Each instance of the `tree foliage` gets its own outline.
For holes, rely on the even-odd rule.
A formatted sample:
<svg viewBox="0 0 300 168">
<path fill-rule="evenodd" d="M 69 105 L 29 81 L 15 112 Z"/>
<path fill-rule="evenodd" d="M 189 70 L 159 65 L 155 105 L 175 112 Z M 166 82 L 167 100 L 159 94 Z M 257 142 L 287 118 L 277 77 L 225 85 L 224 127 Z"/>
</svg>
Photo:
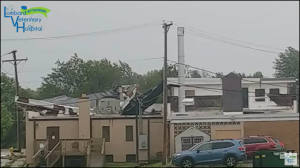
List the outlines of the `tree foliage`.
<svg viewBox="0 0 300 168">
<path fill-rule="evenodd" d="M 279 57 L 275 59 L 274 64 L 275 73 L 274 76 L 277 77 L 292 77 L 299 78 L 299 51 L 291 47 L 288 47 L 284 52 L 279 54 L 278 56 Z"/>
<path fill-rule="evenodd" d="M 14 80 L 3 73 L 1 73 L 1 140 L 5 137 L 13 124 L 13 120 L 14 118 L 13 114 L 14 106 L 14 97 L 15 93 Z"/>
</svg>

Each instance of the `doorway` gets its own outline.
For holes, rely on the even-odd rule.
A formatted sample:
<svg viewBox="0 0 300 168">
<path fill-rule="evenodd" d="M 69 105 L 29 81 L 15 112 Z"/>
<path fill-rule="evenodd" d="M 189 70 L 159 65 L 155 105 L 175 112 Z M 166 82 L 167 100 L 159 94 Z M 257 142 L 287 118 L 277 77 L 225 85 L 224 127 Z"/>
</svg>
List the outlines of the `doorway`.
<svg viewBox="0 0 300 168">
<path fill-rule="evenodd" d="M 47 127 L 47 133 L 48 145 L 48 149 L 49 151 L 53 149 L 60 140 L 59 133 L 59 127 Z"/>
</svg>

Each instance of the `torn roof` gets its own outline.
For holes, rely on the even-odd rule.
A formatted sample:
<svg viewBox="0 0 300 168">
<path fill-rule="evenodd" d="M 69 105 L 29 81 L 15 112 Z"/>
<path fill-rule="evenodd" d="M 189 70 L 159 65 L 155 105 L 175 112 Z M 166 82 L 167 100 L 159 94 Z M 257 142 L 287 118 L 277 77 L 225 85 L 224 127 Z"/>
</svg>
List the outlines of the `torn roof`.
<svg viewBox="0 0 300 168">
<path fill-rule="evenodd" d="M 103 92 L 96 93 L 88 95 L 87 95 L 91 101 L 90 102 L 90 107 L 92 108 L 96 106 L 96 101 L 97 99 L 108 98 L 114 98 L 118 99 L 120 98 L 120 94 L 117 89 L 116 87 L 115 89 L 111 89 L 107 91 Z M 64 96 L 59 96 L 52 98 L 50 98 L 42 100 L 42 101 L 51 103 L 61 105 L 65 105 L 73 107 L 78 107 L 77 102 L 78 104 L 79 99 L 78 98 L 74 98 L 63 95 Z"/>
</svg>

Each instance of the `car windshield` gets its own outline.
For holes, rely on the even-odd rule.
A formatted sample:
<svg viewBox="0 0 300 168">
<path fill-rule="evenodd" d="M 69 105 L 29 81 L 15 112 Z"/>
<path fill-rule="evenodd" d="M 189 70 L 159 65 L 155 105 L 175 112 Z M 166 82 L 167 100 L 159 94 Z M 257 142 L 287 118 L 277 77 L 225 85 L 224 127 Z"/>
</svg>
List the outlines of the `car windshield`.
<svg viewBox="0 0 300 168">
<path fill-rule="evenodd" d="M 204 143 L 203 142 L 199 142 L 201 143 L 196 144 L 189 149 L 187 150 L 192 151 L 197 150 L 200 145 Z"/>
<path fill-rule="evenodd" d="M 274 138 L 269 138 L 276 143 L 279 142 L 278 140 Z"/>
</svg>

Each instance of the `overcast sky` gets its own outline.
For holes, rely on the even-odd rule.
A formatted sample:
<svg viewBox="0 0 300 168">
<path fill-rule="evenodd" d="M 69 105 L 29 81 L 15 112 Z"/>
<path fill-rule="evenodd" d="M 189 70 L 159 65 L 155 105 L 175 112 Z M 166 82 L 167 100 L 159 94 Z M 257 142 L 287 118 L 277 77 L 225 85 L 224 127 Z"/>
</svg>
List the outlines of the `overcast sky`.
<svg viewBox="0 0 300 168">
<path fill-rule="evenodd" d="M 10 18 L 3 18 L 5 13 L 1 12 L 1 39 L 15 39 L 70 35 L 124 28 L 149 23 L 153 23 L 145 27 L 86 36 L 75 37 L 64 39 L 20 41 L 1 41 L 1 55 L 18 48 L 17 57 L 30 59 L 25 63 L 20 63 L 18 67 L 20 69 L 19 78 L 21 86 L 34 89 L 40 86 L 43 76 L 49 73 L 58 59 L 66 61 L 76 52 L 82 59 L 95 59 L 99 60 L 105 58 L 115 62 L 119 60 L 127 61 L 137 73 L 145 73 L 149 70 L 161 68 L 163 64 L 162 60 L 141 60 L 156 57 L 162 57 L 164 53 L 163 46 L 163 37 L 162 20 L 169 20 L 175 22 L 168 34 L 168 58 L 177 62 L 177 35 L 176 28 L 179 24 L 185 28 L 185 49 L 186 63 L 196 67 L 203 68 L 211 71 L 228 73 L 232 71 L 250 73 L 261 70 L 265 76 L 271 77 L 274 72 L 272 63 L 277 55 L 276 53 L 264 52 L 205 38 L 201 35 L 201 31 L 212 34 L 237 40 L 229 42 L 252 48 L 274 52 L 283 52 L 286 47 L 291 46 L 299 50 L 299 1 L 290 2 L 286 1 L 262 2 L 257 1 L 249 2 L 193 2 L 175 1 L 161 2 L 157 1 L 153 2 L 49 2 L 1 2 L 1 8 L 12 6 L 17 9 L 26 4 L 27 8 L 38 7 L 45 7 L 51 10 L 48 14 L 48 19 L 41 15 L 42 21 L 36 26 L 43 26 L 43 30 L 39 32 L 17 32 Z M 3 67 L 6 71 L 13 74 L 12 64 L 4 63 Z M 0 59 L 12 59 L 11 55 L 6 55 Z M 241 41 L 249 42 L 257 45 L 239 42 Z M 262 45 L 270 47 L 262 47 Z"/>
</svg>

